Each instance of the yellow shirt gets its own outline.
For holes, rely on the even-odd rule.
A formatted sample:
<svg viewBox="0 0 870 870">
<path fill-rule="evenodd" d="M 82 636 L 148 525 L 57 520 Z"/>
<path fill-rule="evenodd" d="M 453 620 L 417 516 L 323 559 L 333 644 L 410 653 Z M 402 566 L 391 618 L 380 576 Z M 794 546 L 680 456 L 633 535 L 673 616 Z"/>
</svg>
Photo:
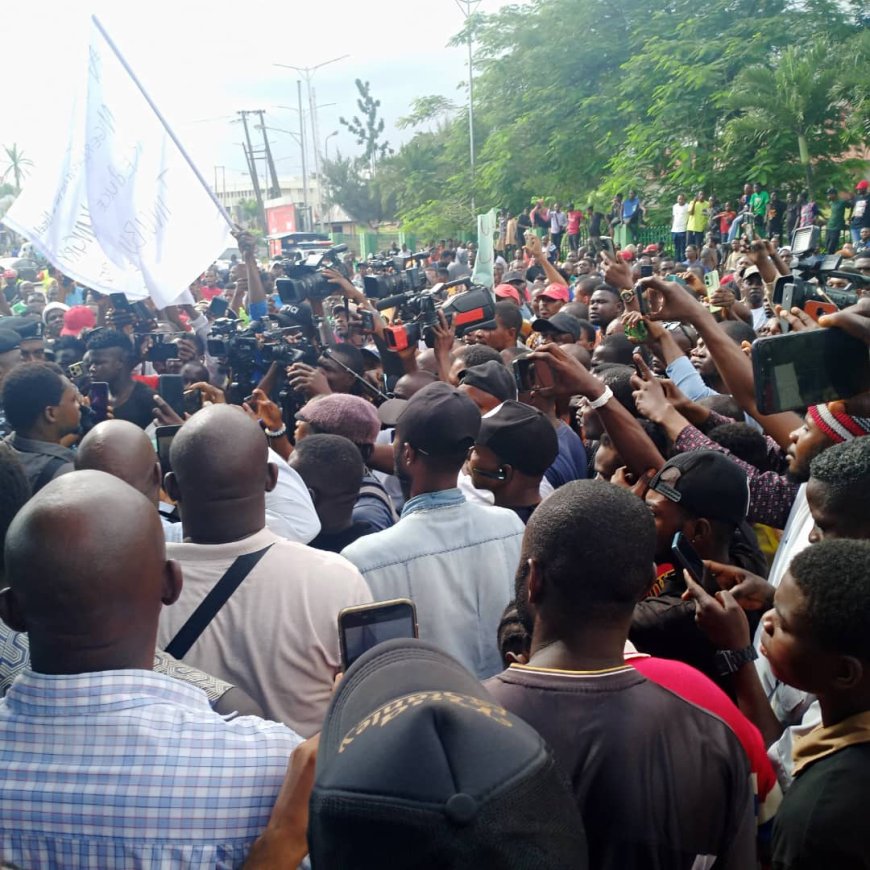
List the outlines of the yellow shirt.
<svg viewBox="0 0 870 870">
<path fill-rule="evenodd" d="M 692 232 L 706 232 L 708 225 L 708 217 L 707 213 L 711 205 L 709 201 L 700 201 L 692 200 L 689 204 L 689 212 L 687 226 L 687 231 Z"/>
</svg>

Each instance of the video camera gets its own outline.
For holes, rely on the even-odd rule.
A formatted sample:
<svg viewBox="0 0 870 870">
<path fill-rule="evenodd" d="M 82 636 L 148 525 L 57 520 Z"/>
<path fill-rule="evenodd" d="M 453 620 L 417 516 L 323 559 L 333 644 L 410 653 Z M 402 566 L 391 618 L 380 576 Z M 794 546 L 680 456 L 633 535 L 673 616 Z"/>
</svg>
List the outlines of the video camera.
<svg viewBox="0 0 870 870">
<path fill-rule="evenodd" d="M 322 275 L 323 268 L 331 268 L 348 278 L 346 270 L 339 260 L 338 255 L 347 251 L 347 245 L 341 244 L 325 250 L 311 253 L 304 262 L 298 264 L 288 260 L 283 261 L 282 264 L 286 277 L 277 279 L 275 283 L 277 292 L 284 304 L 298 304 L 308 299 L 323 299 L 338 292 L 336 286 Z"/>
<path fill-rule="evenodd" d="M 796 262 L 795 267 L 797 275 L 782 276 L 777 280 L 773 294 L 773 303 L 789 309 L 797 306 L 816 319 L 823 314 L 845 308 L 857 303 L 860 291 L 870 286 L 870 280 L 859 273 L 838 270 L 843 259 L 838 255 L 821 255 L 816 253 L 820 234 L 819 227 L 799 227 L 792 235 L 792 254 Z M 829 278 L 840 278 L 849 282 L 845 288 L 834 288 L 826 285 Z"/>
<path fill-rule="evenodd" d="M 447 319 L 455 328 L 457 338 L 476 328 L 494 326 L 495 304 L 491 292 L 483 286 L 472 286 L 465 292 L 456 294 L 442 303 L 438 300 L 441 292 L 451 287 L 470 282 L 467 277 L 440 285 L 434 289 L 415 292 L 409 292 L 382 299 L 376 304 L 378 311 L 397 307 L 403 324 L 385 327 L 385 341 L 390 350 L 399 351 L 415 345 L 422 339 L 428 348 L 434 347 L 435 339 L 434 328 L 439 322 L 437 311 L 442 311 Z"/>
<path fill-rule="evenodd" d="M 429 257 L 426 251 L 408 255 L 398 255 L 391 258 L 371 259 L 367 260 L 365 265 L 380 274 L 364 276 L 364 293 L 370 298 L 381 299 L 397 294 L 422 290 L 426 282 L 425 273 L 419 265 L 420 261 Z M 407 266 L 413 260 L 417 265 Z"/>
</svg>

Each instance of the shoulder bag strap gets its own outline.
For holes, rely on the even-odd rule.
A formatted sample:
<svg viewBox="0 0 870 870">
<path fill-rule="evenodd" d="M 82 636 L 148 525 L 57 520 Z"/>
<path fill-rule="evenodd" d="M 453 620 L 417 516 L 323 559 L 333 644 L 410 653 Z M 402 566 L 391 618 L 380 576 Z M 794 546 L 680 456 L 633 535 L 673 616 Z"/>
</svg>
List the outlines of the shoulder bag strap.
<svg viewBox="0 0 870 870">
<path fill-rule="evenodd" d="M 166 647 L 165 652 L 181 661 L 205 629 L 239 586 L 271 547 L 271 544 L 261 550 L 237 557 Z"/>
</svg>

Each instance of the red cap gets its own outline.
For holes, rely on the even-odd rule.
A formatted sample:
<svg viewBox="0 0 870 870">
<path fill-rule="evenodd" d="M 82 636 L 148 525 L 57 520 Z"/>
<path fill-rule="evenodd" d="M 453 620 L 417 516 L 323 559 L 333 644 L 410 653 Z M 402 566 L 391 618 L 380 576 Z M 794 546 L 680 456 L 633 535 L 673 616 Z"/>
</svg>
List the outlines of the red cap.
<svg viewBox="0 0 870 870">
<path fill-rule="evenodd" d="M 497 286 L 494 291 L 495 296 L 499 298 L 512 298 L 519 306 L 521 303 L 521 298 L 518 289 L 512 285 L 504 283 Z"/>
<path fill-rule="evenodd" d="M 631 261 L 634 259 L 634 255 L 632 251 L 628 250 L 623 250 L 619 252 L 618 256 L 625 261 Z"/>
<path fill-rule="evenodd" d="M 554 300 L 559 300 L 567 303 L 570 299 L 569 291 L 567 286 L 559 283 L 550 283 L 539 296 Z"/>
<path fill-rule="evenodd" d="M 17 274 L 16 270 L 12 269 L 6 269 L 3 273 L 3 278 L 8 279 L 13 279 L 17 278 Z"/>
<path fill-rule="evenodd" d="M 866 190 L 870 187 L 870 183 L 866 179 L 862 179 L 856 186 L 856 190 L 862 191 Z"/>
<path fill-rule="evenodd" d="M 88 307 L 83 305 L 78 305 L 71 308 L 64 314 L 63 327 L 60 334 L 64 336 L 71 336 L 78 337 L 83 330 L 93 328 L 96 323 L 96 316 L 92 310 Z"/>
<path fill-rule="evenodd" d="M 651 243 L 644 248 L 643 253 L 646 254 L 654 254 L 658 253 L 658 247 L 655 243 Z"/>
</svg>

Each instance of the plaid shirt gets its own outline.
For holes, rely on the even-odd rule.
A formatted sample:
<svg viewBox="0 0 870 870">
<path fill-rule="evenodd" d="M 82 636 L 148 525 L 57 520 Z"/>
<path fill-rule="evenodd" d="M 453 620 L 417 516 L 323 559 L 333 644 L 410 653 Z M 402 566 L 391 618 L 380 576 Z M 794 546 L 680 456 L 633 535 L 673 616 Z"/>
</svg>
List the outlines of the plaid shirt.
<svg viewBox="0 0 870 870">
<path fill-rule="evenodd" d="M 674 443 L 675 450 L 679 453 L 702 449 L 709 449 L 725 454 L 746 472 L 750 491 L 750 502 L 747 518 L 750 523 L 761 523 L 777 529 L 784 529 L 801 484 L 792 481 L 785 475 L 773 471 L 763 472 L 754 466 L 739 459 L 721 445 L 713 441 L 693 426 L 689 425 L 681 431 Z M 772 458 L 776 444 L 768 440 L 768 457 Z M 719 422 L 734 422 L 729 419 L 716 415 Z"/>
<path fill-rule="evenodd" d="M 285 774 L 289 756 L 302 739 L 284 726 L 247 716 L 228 722 L 212 711 L 203 692 L 171 678 L 144 670 L 121 670 L 69 675 L 43 675 L 27 669 L 19 676 L 0 705 L 0 858 L 21 867 L 108 868 L 225 868 L 241 866 L 254 839 L 264 828 Z"/>
</svg>

